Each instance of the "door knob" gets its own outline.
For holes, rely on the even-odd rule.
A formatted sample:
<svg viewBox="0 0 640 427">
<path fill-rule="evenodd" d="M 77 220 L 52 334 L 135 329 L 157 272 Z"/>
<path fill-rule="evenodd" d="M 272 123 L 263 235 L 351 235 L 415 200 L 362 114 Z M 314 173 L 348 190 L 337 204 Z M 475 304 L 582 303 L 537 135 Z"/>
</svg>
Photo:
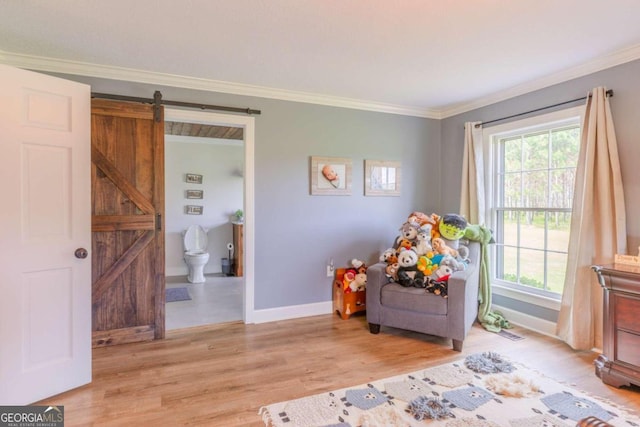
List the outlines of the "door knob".
<svg viewBox="0 0 640 427">
<path fill-rule="evenodd" d="M 88 251 L 84 248 L 79 248 L 75 250 L 75 254 L 74 252 L 76 258 L 83 259 L 87 257 L 88 255 Z"/>
</svg>

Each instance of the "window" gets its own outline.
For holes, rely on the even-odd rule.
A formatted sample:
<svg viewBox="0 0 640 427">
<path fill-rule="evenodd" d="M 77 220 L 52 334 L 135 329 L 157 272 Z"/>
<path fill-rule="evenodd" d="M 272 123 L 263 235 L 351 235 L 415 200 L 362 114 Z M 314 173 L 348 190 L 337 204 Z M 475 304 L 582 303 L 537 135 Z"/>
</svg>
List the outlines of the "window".
<svg viewBox="0 0 640 427">
<path fill-rule="evenodd" d="M 580 141 L 580 107 L 483 130 L 486 147 L 490 149 L 490 192 L 491 196 L 489 217 L 496 242 L 493 248 L 492 282 L 525 293 L 559 299 L 562 293 L 568 254 L 568 247 L 576 167 L 578 160 Z"/>
</svg>

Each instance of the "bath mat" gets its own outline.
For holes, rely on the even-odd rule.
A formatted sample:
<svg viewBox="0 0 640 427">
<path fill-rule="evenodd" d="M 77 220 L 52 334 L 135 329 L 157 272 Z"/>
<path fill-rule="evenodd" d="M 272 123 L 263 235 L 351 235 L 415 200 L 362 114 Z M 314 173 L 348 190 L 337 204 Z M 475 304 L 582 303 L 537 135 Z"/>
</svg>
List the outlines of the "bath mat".
<svg viewBox="0 0 640 427">
<path fill-rule="evenodd" d="M 166 302 L 171 302 L 191 300 L 191 298 L 186 287 L 180 287 L 176 288 L 166 288 Z"/>
</svg>

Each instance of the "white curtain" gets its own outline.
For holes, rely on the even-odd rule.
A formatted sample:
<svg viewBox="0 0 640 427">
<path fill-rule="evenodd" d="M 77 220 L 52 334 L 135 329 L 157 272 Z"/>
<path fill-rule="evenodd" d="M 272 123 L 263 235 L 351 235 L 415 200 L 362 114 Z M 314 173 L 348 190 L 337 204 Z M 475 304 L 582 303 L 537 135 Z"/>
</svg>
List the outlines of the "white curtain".
<svg viewBox="0 0 640 427">
<path fill-rule="evenodd" d="M 626 214 L 615 132 L 610 107 L 605 88 L 599 87 L 593 90 L 587 100 L 585 115 L 582 124 L 582 137 L 576 176 L 568 253 L 568 260 L 557 332 L 561 339 L 575 349 L 588 350 L 602 347 L 603 303 L 603 291 L 599 285 L 595 273 L 590 269 L 591 265 L 612 263 L 616 253 L 626 254 Z"/>
<path fill-rule="evenodd" d="M 481 122 L 466 122 L 465 127 L 464 154 L 463 160 L 461 193 L 460 204 L 460 214 L 466 218 L 469 223 L 485 225 L 485 194 L 484 173 L 483 143 Z"/>
</svg>

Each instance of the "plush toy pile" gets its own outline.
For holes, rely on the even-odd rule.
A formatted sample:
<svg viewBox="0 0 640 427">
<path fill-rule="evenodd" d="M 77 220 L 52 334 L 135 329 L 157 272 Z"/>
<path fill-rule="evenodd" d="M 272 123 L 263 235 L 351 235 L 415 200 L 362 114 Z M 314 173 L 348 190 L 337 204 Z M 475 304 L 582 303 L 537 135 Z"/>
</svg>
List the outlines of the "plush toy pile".
<svg viewBox="0 0 640 427">
<path fill-rule="evenodd" d="M 361 291 L 365 289 L 366 285 L 367 277 L 366 272 L 367 268 L 366 264 L 362 261 L 357 259 L 352 259 L 351 262 L 352 268 L 347 269 L 345 272 L 342 280 L 344 293 L 348 293 Z"/>
<path fill-rule="evenodd" d="M 449 214 L 441 216 L 435 214 L 427 215 L 421 212 L 412 212 L 399 229 L 400 233 L 393 247 L 384 251 L 380 257 L 380 261 L 387 263 L 386 274 L 389 279 L 405 287 L 412 287 L 423 288 L 432 293 L 447 297 L 448 277 L 456 271 L 464 270 L 468 263 L 468 248 L 459 242 L 467 226 L 467 221 L 461 216 L 457 214 Z"/>
</svg>

